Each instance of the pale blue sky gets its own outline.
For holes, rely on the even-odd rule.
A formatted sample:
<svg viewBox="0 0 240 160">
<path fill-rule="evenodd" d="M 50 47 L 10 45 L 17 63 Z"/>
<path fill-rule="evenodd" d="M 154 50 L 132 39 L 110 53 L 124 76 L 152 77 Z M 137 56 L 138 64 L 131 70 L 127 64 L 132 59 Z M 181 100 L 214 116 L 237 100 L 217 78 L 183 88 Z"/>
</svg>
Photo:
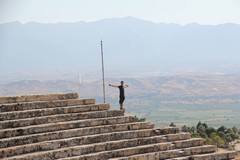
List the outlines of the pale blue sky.
<svg viewBox="0 0 240 160">
<path fill-rule="evenodd" d="M 5 23 L 15 21 L 19 21 L 22 23 L 33 22 L 52 23 L 61 22 L 94 21 L 106 18 L 114 18 L 130 16 L 159 23 L 176 23 L 180 24 L 195 23 L 205 24 L 240 23 L 240 0 L 0 0 L 0 23 Z"/>
</svg>

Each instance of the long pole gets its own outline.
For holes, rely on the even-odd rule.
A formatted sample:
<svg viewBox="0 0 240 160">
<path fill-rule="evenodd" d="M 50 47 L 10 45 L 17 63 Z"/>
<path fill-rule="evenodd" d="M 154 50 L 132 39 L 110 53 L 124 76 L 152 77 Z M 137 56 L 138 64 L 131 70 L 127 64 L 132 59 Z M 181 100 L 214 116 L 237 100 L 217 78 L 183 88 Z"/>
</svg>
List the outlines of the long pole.
<svg viewBox="0 0 240 160">
<path fill-rule="evenodd" d="M 104 63 L 103 59 L 104 61 L 103 54 L 103 49 L 102 40 L 101 43 L 101 51 L 102 65 L 102 72 L 103 86 L 103 99 L 105 104 L 105 84 L 104 71 Z"/>
<path fill-rule="evenodd" d="M 78 74 L 78 92 L 79 92 L 78 96 L 80 97 L 80 91 L 81 79 L 80 74 Z"/>
</svg>

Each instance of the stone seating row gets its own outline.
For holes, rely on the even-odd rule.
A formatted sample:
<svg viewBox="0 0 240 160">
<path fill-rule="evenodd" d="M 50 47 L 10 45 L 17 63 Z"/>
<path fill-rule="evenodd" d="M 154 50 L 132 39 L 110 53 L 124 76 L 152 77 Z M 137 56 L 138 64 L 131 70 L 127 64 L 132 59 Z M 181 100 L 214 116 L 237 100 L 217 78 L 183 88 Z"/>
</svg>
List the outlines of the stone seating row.
<svg viewBox="0 0 240 160">
<path fill-rule="evenodd" d="M 76 93 L 65 93 L 63 94 L 53 94 L 37 95 L 32 95 L 16 96 L 4 97 L 0 97 L 0 104 L 16 103 L 27 102 L 44 101 L 60 100 L 69 99 L 76 99 L 78 98 L 78 94 Z"/>
<path fill-rule="evenodd" d="M 206 141 L 201 138 L 191 138 L 190 133 L 180 132 L 177 127 L 154 128 L 154 124 L 147 122 L 141 122 L 137 117 L 130 115 L 124 115 L 124 110 L 110 110 L 110 104 L 96 104 L 95 99 L 78 99 L 77 93 L 69 93 L 65 94 L 37 95 L 11 97 L 0 97 L 0 159 L 9 160 L 23 160 L 27 159 L 38 160 L 66 159 L 95 160 L 136 160 L 175 159 L 194 159 L 199 160 L 216 159 L 221 160 L 234 159 L 235 152 L 217 152 L 216 146 L 210 145 L 205 145 Z"/>
</svg>

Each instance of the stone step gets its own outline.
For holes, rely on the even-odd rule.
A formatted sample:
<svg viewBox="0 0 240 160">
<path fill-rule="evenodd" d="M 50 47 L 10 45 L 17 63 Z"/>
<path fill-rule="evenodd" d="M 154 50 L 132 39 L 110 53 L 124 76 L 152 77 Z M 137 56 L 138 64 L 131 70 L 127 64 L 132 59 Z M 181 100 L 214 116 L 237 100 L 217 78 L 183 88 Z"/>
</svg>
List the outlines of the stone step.
<svg viewBox="0 0 240 160">
<path fill-rule="evenodd" d="M 165 150 L 170 150 L 174 149 L 174 142 L 166 142 L 164 143 L 148 144 L 144 144 L 146 145 L 139 144 L 139 146 L 131 147 L 125 146 L 128 148 L 115 149 L 114 147 L 112 151 L 107 151 L 105 148 L 105 152 L 102 148 L 104 148 L 105 147 L 101 147 L 101 149 L 97 151 L 93 151 L 97 153 L 87 154 L 89 155 L 83 155 L 81 154 L 86 154 L 80 151 L 80 156 L 72 155 L 66 155 L 70 158 L 65 158 L 68 159 L 100 159 L 102 160 L 111 158 L 115 157 L 124 156 L 129 156 L 137 154 L 141 154 L 151 152 L 153 152 Z M 188 146 L 191 147 L 195 145 L 197 139 L 192 139 L 193 142 L 189 143 L 190 141 L 187 143 L 192 144 Z M 162 149 L 162 145 L 166 147 L 164 148 L 166 149 Z M 201 141 L 199 138 L 198 141 Z M 165 146 L 166 144 L 168 146 Z M 62 156 L 61 158 L 63 158 Z M 72 156 L 74 157 L 71 157 Z"/>
<path fill-rule="evenodd" d="M 181 130 L 177 127 L 164 127 L 164 129 L 161 128 L 157 129 L 156 128 L 156 132 L 155 130 L 156 134 L 161 135 L 170 134 L 179 133 L 180 131 Z"/>
<path fill-rule="evenodd" d="M 100 149 L 98 152 L 94 150 L 95 153 L 89 153 L 87 154 L 81 151 L 76 150 L 72 150 L 72 152 L 64 152 L 64 154 L 60 155 L 63 157 L 56 157 L 59 158 L 67 160 L 85 160 L 89 159 L 94 160 L 99 160 L 97 159 L 105 160 L 116 157 L 125 157 L 134 155 L 147 153 L 152 152 L 157 152 L 169 150 L 173 150 L 175 145 L 174 146 L 174 142 L 166 142 L 164 143 L 160 143 L 143 145 L 139 146 L 124 148 L 113 150 L 107 151 L 103 151 L 104 147 L 99 147 Z M 196 143 L 196 141 L 201 141 L 201 139 L 192 139 L 193 142 L 188 141 L 189 145 L 189 147 L 193 147 Z M 79 154 L 79 156 L 76 155 Z"/>
<path fill-rule="evenodd" d="M 54 153 L 44 152 L 35 153 L 17 156 L 6 158 L 4 159 L 7 160 L 23 160 L 27 159 L 30 160 L 51 159 L 85 159 L 83 160 L 94 159 L 105 160 L 112 157 L 123 156 L 129 156 L 135 154 L 143 153 L 151 151 L 162 151 L 166 150 L 171 149 L 172 145 L 171 142 L 161 143 L 151 144 L 149 145 L 137 146 L 125 148 L 115 149 L 117 150 L 111 150 L 112 145 L 110 141 L 107 146 L 106 144 L 108 143 L 103 143 L 87 145 L 77 146 L 55 150 Z M 117 145 L 113 145 L 114 146 L 121 145 L 118 147 L 122 147 L 121 144 L 115 144 Z"/>
<path fill-rule="evenodd" d="M 136 160 L 140 159 L 149 160 L 156 160 L 171 159 L 178 157 L 187 156 L 197 154 L 212 153 L 217 151 L 217 147 L 212 145 L 206 145 L 202 146 L 190 147 L 188 148 L 178 149 L 163 151 L 157 152 L 153 152 L 141 154 L 134 155 L 127 157 L 122 157 L 112 158 L 108 160 Z"/>
<path fill-rule="evenodd" d="M 64 130 L 52 132 L 36 134 L 15 137 L 2 139 L 0 141 L 0 148 L 5 148 L 7 147 L 21 145 L 33 143 L 46 141 L 60 139 L 68 138 L 73 137 L 89 135 L 105 133 L 112 132 L 123 131 L 132 130 L 149 129 L 154 128 L 154 125 L 147 122 L 133 122 L 135 123 L 130 123 L 118 124 L 101 126 L 91 127 L 79 128 L 68 130 Z"/>
<path fill-rule="evenodd" d="M 50 123 L 62 122 L 67 121 L 82 120 L 87 119 L 102 118 L 111 117 L 122 116 L 124 115 L 124 111 L 120 110 L 104 110 L 102 111 L 94 111 L 77 113 L 63 114 L 54 115 L 38 117 L 24 119 L 12 120 L 0 121 L 0 129 L 12 128 L 29 126 L 32 125 L 36 125 Z"/>
<path fill-rule="evenodd" d="M 16 155 L 30 153 L 40 151 L 44 151 L 58 149 L 60 148 L 73 146 L 96 143 L 112 141 L 123 140 L 131 141 L 131 139 L 139 139 L 142 145 L 145 144 L 165 142 L 171 141 L 186 140 L 191 138 L 191 134 L 189 133 L 181 133 L 165 135 L 160 135 L 156 136 L 153 131 L 153 129 L 145 129 L 143 130 L 137 130 L 118 132 L 109 133 L 94 135 L 78 137 L 62 139 L 31 144 L 19 146 L 15 146 L 13 151 L 11 147 L 8 148 L 0 149 L 0 158 L 14 156 Z"/>
<path fill-rule="evenodd" d="M 36 101 L 44 101 L 57 100 L 72 99 L 76 99 L 78 98 L 78 94 L 76 93 L 67 93 L 63 94 L 55 94 L 39 95 L 33 95 L 21 96 L 5 97 L 0 97 L 0 104 L 11 103 L 29 102 Z"/>
<path fill-rule="evenodd" d="M 222 152 L 218 152 L 212 153 L 202 154 L 189 156 L 181 157 L 173 158 L 167 160 L 233 160 L 235 158 L 236 154 L 236 152 L 234 151 L 226 151 Z"/>
<path fill-rule="evenodd" d="M 193 138 L 191 139 L 190 139 L 182 141 L 177 141 L 173 142 L 174 145 L 174 149 L 185 148 L 192 146 L 201 146 L 206 144 L 206 140 L 202 138 Z"/>
<path fill-rule="evenodd" d="M 51 150 L 64 147 L 68 147 L 69 145 L 73 145 L 73 146 L 86 144 L 97 143 L 101 142 L 118 140 L 125 139 L 130 139 L 140 137 L 147 137 L 155 135 L 154 133 L 154 129 L 143 129 L 141 130 L 136 130 L 124 131 L 107 133 L 92 135 L 83 136 L 79 137 L 74 137 L 62 139 L 48 141 L 23 145 L 18 146 L 14 146 L 14 150 L 10 147 L 0 149 L 0 155 L 2 155 L 5 157 L 21 154 L 34 152 L 41 151 Z"/>
<path fill-rule="evenodd" d="M 63 122 L 51 123 L 44 124 L 31 126 L 16 128 L 6 129 L 0 130 L 0 138 L 6 138 L 18 136 L 33 134 L 48 132 L 52 132 L 54 131 L 71 129 L 76 128 L 90 127 L 104 125 L 117 124 L 134 122 L 138 122 L 140 120 L 134 116 L 120 116 L 116 117 L 111 117 L 95 119 L 78 120 L 72 121 Z"/>
<path fill-rule="evenodd" d="M 31 118 L 36 117 L 53 115 L 60 114 L 75 113 L 91 111 L 105 110 L 109 110 L 110 107 L 109 104 L 93 104 L 93 105 L 75 106 L 60 107 L 54 108 L 36 109 L 30 110 L 18 111 L 8 112 L 4 112 L 0 113 L 0 119 L 1 121 L 8 120 L 20 119 Z"/>
<path fill-rule="evenodd" d="M 49 108 L 60 107 L 76 105 L 84 105 L 95 104 L 95 99 L 67 99 L 65 100 L 59 100 L 43 101 L 25 102 L 18 103 L 0 104 L 0 112 L 5 112 L 16 111 L 25 110 L 40 109 Z"/>
<path fill-rule="evenodd" d="M 178 157 L 193 155 L 204 154 L 209 153 L 213 153 L 217 151 L 217 147 L 214 145 L 204 145 L 202 146 L 198 146 L 194 147 L 186 148 L 179 149 L 179 153 L 175 152 L 175 154 L 172 154 L 170 150 L 170 152 L 167 151 L 166 153 L 160 153 L 159 155 L 159 159 L 172 159 Z"/>
</svg>

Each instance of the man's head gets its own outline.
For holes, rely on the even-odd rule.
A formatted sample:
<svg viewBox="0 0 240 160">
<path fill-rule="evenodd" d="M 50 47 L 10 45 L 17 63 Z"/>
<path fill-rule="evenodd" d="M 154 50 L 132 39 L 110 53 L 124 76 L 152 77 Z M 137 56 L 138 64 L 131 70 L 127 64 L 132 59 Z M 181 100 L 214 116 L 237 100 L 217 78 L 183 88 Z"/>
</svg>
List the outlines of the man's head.
<svg viewBox="0 0 240 160">
<path fill-rule="evenodd" d="M 119 82 L 121 83 L 122 86 L 124 83 L 124 81 Z"/>
</svg>

